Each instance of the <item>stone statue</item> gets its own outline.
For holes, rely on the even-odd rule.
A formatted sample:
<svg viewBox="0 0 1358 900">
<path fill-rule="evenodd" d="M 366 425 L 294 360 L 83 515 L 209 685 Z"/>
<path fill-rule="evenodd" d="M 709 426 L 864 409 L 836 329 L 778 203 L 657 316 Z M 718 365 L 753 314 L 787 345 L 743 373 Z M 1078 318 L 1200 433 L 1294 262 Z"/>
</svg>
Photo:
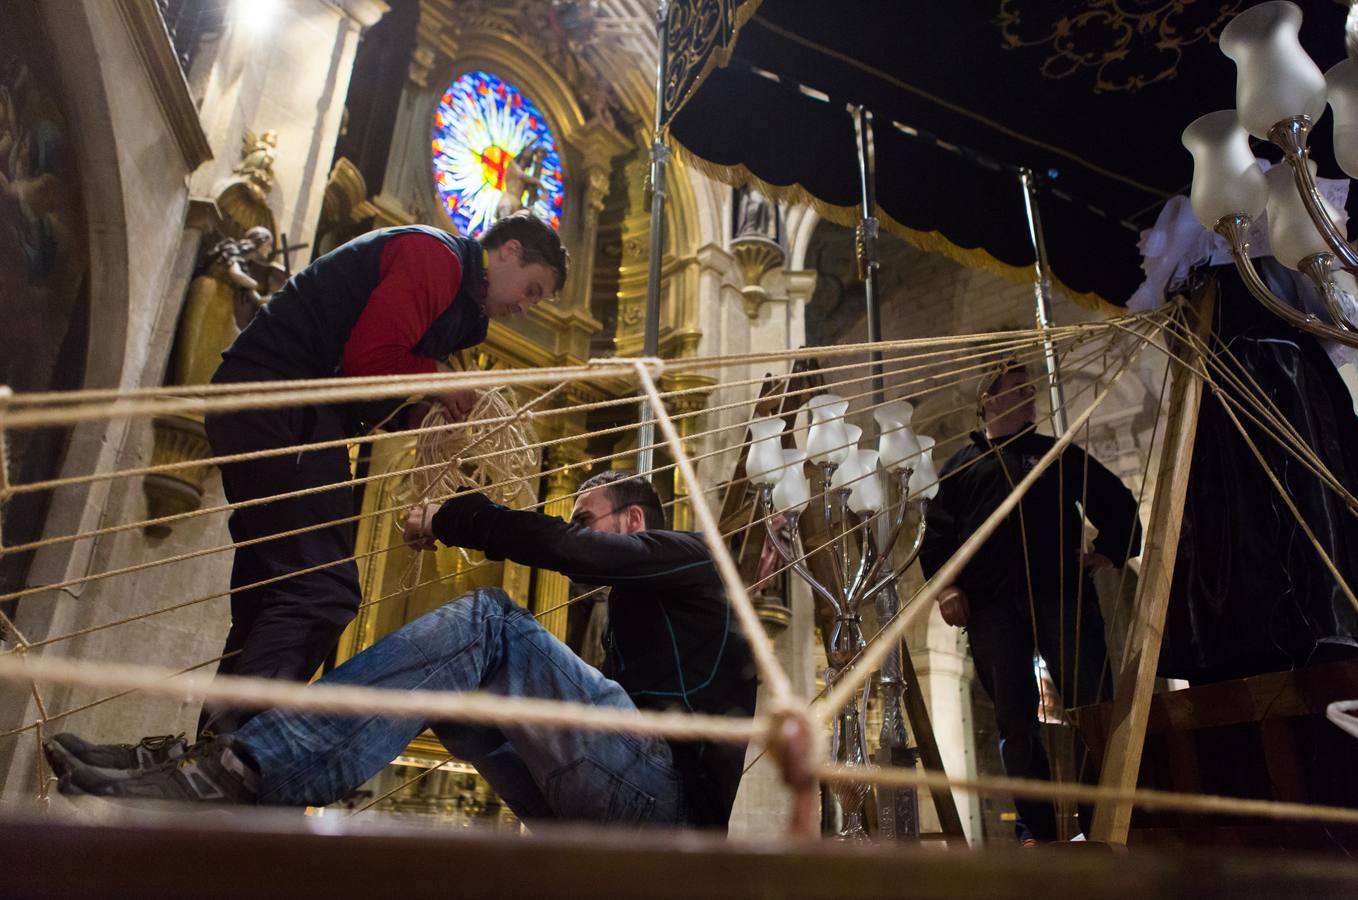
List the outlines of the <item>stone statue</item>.
<svg viewBox="0 0 1358 900">
<path fill-rule="evenodd" d="M 773 240 L 777 238 L 773 206 L 772 202 L 753 186 L 736 190 L 736 226 L 734 237 L 761 237 Z"/>
<path fill-rule="evenodd" d="M 241 176 L 247 180 L 260 191 L 262 195 L 267 195 L 272 189 L 274 182 L 273 164 L 276 159 L 277 133 L 271 130 L 267 130 L 258 135 L 247 129 L 242 139 L 241 160 L 233 170 L 234 174 Z"/>
<path fill-rule="evenodd" d="M 282 267 L 270 262 L 274 245 L 272 233 L 266 227 L 258 226 L 248 230 L 242 239 L 226 239 L 219 242 L 209 251 L 205 267 L 191 284 L 177 334 L 173 378 L 175 384 L 200 384 L 209 382 L 220 361 L 221 352 L 249 322 L 265 301 L 264 296 L 281 286 L 286 277 Z"/>
<path fill-rule="evenodd" d="M 525 147 L 516 158 L 508 162 L 504 176 L 504 188 L 500 199 L 497 204 L 495 216 L 497 220 L 530 208 L 536 202 L 542 186 L 540 175 L 542 163 L 547 153 L 546 148 L 540 147 Z"/>
</svg>

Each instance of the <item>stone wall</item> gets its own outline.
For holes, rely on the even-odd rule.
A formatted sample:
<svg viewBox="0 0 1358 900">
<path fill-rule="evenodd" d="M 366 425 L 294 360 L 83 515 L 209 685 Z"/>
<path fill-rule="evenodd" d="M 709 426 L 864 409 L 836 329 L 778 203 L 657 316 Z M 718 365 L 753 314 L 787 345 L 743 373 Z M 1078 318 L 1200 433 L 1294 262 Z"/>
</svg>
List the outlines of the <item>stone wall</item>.
<svg viewBox="0 0 1358 900">
<path fill-rule="evenodd" d="M 76 135 L 90 242 L 91 339 L 86 386 L 128 389 L 162 385 L 179 315 L 206 223 L 191 215 L 190 194 L 208 194 L 237 164 L 243 130 L 280 132 L 274 215 L 292 240 L 308 241 L 316 223 L 359 29 L 385 8 L 368 0 L 292 0 L 274 7 L 278 18 L 257 34 L 234 14 L 210 52 L 200 54 L 192 74 L 200 120 L 184 124 L 166 94 L 185 90 L 178 70 L 156 69 L 150 61 L 169 46 L 162 28 L 136 28 L 137 13 L 155 9 L 136 0 L 70 0 L 61 4 L 40 4 Z M 224 514 L 180 522 L 165 538 L 148 537 L 139 527 L 41 549 L 28 574 L 31 584 L 71 583 L 68 587 L 23 597 L 15 623 L 30 641 L 60 639 L 42 652 L 115 662 L 149 663 L 175 670 L 201 664 L 219 654 L 228 619 L 225 593 L 231 565 Z M 133 476 L 60 489 L 53 496 L 43 536 L 71 535 L 142 521 L 148 516 L 141 479 Z M 94 740 L 134 740 L 146 734 L 193 730 L 198 704 L 130 695 L 61 718 L 47 730 L 75 730 Z M 85 423 L 72 431 L 61 474 L 122 471 L 151 462 L 151 423 L 143 419 Z M 35 745 L 31 731 L 0 738 L 0 787 L 7 802 L 21 802 L 35 794 Z M 38 712 L 26 688 L 0 687 L 0 732 L 33 723 Z M 41 693 L 49 716 L 77 710 L 110 695 L 107 691 L 46 686 Z M 214 158 L 200 167 L 180 139 L 184 128 L 206 136 Z M 103 625 L 178 604 L 183 607 L 103 631 Z M 224 502 L 215 473 L 208 481 L 204 507 Z M 185 553 L 199 554 L 171 565 L 139 567 Z M 82 581 L 87 575 L 127 569 L 125 575 Z"/>
</svg>

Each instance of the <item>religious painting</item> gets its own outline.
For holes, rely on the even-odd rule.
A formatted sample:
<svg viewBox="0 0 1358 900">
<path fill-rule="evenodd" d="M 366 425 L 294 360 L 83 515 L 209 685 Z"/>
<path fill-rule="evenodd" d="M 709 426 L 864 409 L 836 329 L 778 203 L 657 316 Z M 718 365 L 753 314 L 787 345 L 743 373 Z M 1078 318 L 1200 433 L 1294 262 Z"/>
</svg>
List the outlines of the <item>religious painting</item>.
<svg viewBox="0 0 1358 900">
<path fill-rule="evenodd" d="M 0 32 L 0 317 L 0 383 L 20 392 L 72 389 L 84 385 L 89 315 L 86 273 L 88 268 L 84 221 L 69 122 L 60 102 L 61 88 L 49 61 L 53 58 L 32 3 L 8 4 Z M 53 478 L 60 466 L 66 435 L 62 430 L 19 431 L 9 435 L 9 477 L 16 484 Z M 6 543 L 16 546 L 39 536 L 46 507 L 46 493 L 16 495 L 5 508 Z M 21 584 L 31 554 L 21 553 L 0 560 L 0 592 Z"/>
<path fill-rule="evenodd" d="M 476 237 L 498 219 L 527 209 L 559 229 L 564 195 L 562 164 L 555 138 L 540 109 L 519 88 L 490 73 L 479 71 L 465 74 L 452 83 L 442 97 L 436 111 L 432 145 L 434 179 L 437 194 L 460 233 Z"/>
</svg>

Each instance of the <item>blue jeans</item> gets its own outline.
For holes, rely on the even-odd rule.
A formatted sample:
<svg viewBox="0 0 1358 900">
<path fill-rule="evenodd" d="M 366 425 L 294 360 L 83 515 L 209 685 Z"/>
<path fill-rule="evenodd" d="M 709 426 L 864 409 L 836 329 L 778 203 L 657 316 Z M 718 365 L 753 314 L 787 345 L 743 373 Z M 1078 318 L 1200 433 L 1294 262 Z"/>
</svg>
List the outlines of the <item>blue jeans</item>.
<svg viewBox="0 0 1358 900">
<path fill-rule="evenodd" d="M 411 719 L 273 710 L 253 718 L 234 735 L 234 746 L 260 769 L 259 803 L 281 805 L 326 805 L 346 796 L 385 766 L 428 726 L 452 754 L 474 765 L 509 807 L 524 821 L 560 819 L 629 824 L 679 824 L 684 818 L 681 777 L 674 767 L 667 741 L 614 733 L 528 726 L 505 728 Z M 360 685 L 391 689 L 488 692 L 502 695 L 573 701 L 627 710 L 636 708 L 622 687 L 582 661 L 501 590 L 481 588 L 402 627 L 326 675 L 320 683 Z"/>
</svg>

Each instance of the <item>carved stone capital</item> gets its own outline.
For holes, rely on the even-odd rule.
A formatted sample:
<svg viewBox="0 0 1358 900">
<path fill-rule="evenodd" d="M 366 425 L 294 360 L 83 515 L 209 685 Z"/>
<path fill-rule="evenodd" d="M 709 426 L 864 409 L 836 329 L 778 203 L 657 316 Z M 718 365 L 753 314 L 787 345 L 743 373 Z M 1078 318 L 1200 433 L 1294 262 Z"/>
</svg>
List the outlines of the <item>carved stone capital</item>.
<svg viewBox="0 0 1358 900">
<path fill-rule="evenodd" d="M 777 242 L 761 237 L 744 237 L 732 241 L 732 252 L 740 268 L 744 284 L 741 290 L 744 300 L 744 309 L 747 316 L 752 319 L 756 318 L 761 306 L 771 298 L 761 283 L 764 276 L 782 266 L 787 254 Z"/>
<path fill-rule="evenodd" d="M 705 408 L 711 393 L 718 383 L 718 379 L 710 376 L 687 372 L 662 375 L 658 387 L 666 393 L 683 391 L 678 396 L 665 398 L 666 408 L 675 413 L 693 413 Z M 681 434 L 692 429 L 688 425 L 689 420 L 685 420 L 680 430 Z"/>
<path fill-rule="evenodd" d="M 427 88 L 430 74 L 437 61 L 437 51 L 432 47 L 421 44 L 412 51 L 410 64 L 408 68 L 408 79 L 421 88 Z"/>
<path fill-rule="evenodd" d="M 610 180 L 608 168 L 600 166 L 592 166 L 587 170 L 585 189 L 585 201 L 588 207 L 596 213 L 602 209 L 609 192 Z"/>
<path fill-rule="evenodd" d="M 353 21 L 362 29 L 370 28 L 378 22 L 391 8 L 381 0 L 334 0 L 335 6 L 348 18 Z"/>
<path fill-rule="evenodd" d="M 558 445 L 548 448 L 544 455 L 549 498 L 565 496 L 575 492 L 583 479 L 589 457 L 584 448 L 575 443 Z"/>
</svg>

